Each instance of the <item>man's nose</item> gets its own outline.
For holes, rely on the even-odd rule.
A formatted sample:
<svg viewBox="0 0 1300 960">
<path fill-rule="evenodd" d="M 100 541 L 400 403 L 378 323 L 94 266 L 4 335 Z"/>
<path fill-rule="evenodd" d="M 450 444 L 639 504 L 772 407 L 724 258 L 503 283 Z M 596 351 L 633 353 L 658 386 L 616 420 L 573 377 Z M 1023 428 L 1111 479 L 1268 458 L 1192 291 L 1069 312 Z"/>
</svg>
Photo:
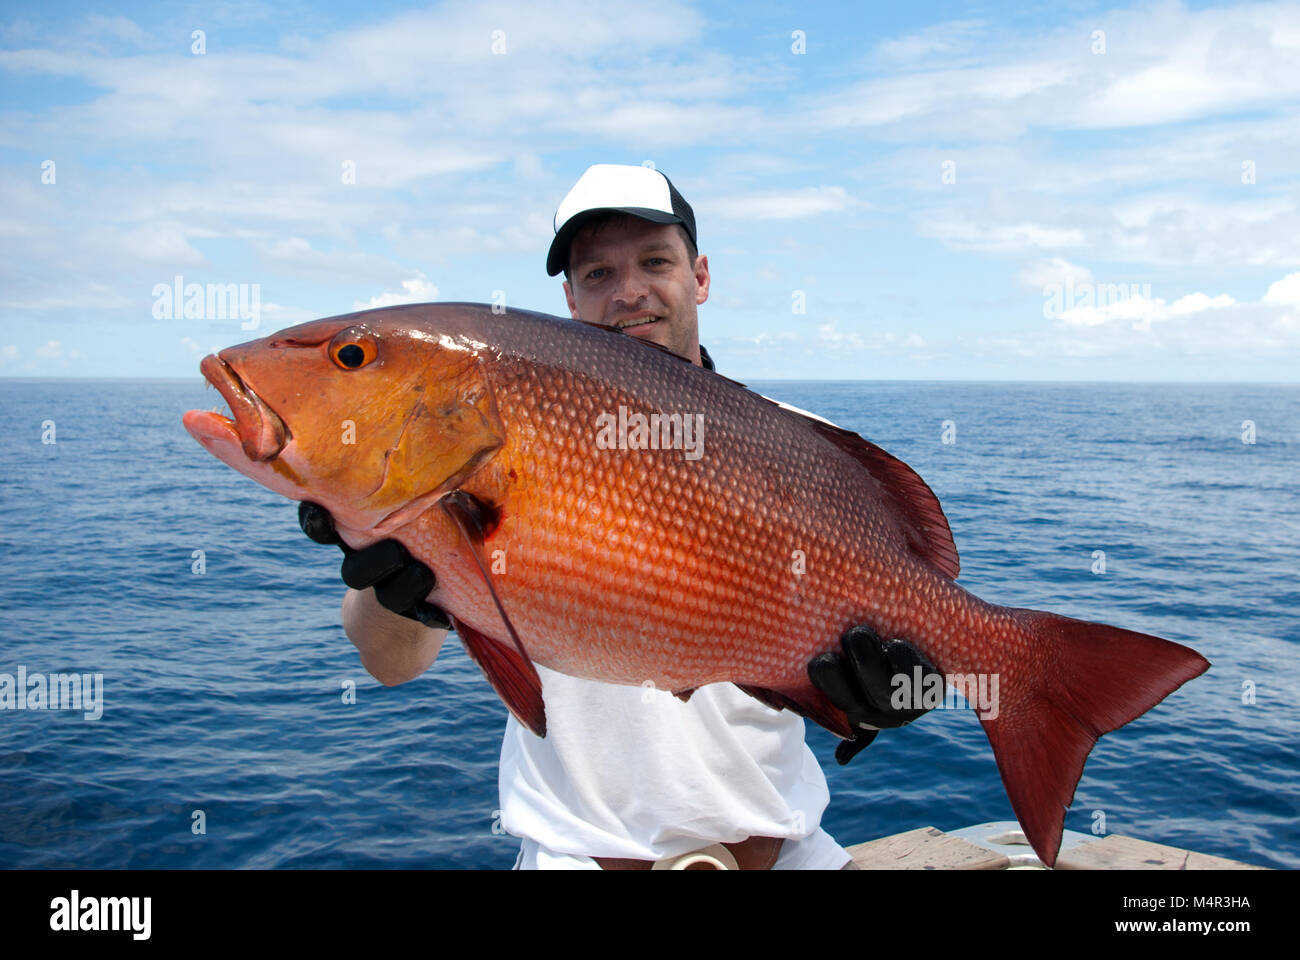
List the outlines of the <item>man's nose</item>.
<svg viewBox="0 0 1300 960">
<path fill-rule="evenodd" d="M 633 306 L 641 300 L 648 296 L 650 286 L 637 269 L 620 271 L 617 277 L 613 296 L 616 301 L 629 306 Z"/>
</svg>

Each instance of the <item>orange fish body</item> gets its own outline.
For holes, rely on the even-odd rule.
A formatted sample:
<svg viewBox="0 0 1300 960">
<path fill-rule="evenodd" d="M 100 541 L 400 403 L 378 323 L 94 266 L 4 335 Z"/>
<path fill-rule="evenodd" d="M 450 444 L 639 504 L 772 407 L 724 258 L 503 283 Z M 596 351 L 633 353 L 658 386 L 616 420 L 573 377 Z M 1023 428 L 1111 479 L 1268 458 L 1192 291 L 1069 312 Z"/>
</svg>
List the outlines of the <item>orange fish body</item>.
<svg viewBox="0 0 1300 960">
<path fill-rule="evenodd" d="M 215 456 L 280 493 L 326 506 L 351 546 L 393 536 L 436 572 L 437 586 L 429 600 L 449 611 L 467 648 L 520 721 L 544 736 L 544 710 L 533 662 L 573 676 L 671 690 L 681 696 L 706 683 L 733 682 L 772 706 L 792 708 L 845 738 L 852 735 L 846 716 L 808 681 L 807 663 L 857 623 L 913 643 L 969 699 L 992 688 L 996 705 L 980 714 L 1016 815 L 1043 862 L 1054 863 L 1066 810 L 1096 738 L 1135 718 L 1210 665 L 1197 652 L 1159 638 L 1037 611 L 989 605 L 957 585 L 958 556 L 938 500 L 911 468 L 849 431 L 767 400 L 736 383 L 635 338 L 559 318 L 469 304 L 393 307 L 301 325 L 205 359 L 203 370 L 229 401 L 235 420 L 195 410 L 184 425 Z"/>
</svg>

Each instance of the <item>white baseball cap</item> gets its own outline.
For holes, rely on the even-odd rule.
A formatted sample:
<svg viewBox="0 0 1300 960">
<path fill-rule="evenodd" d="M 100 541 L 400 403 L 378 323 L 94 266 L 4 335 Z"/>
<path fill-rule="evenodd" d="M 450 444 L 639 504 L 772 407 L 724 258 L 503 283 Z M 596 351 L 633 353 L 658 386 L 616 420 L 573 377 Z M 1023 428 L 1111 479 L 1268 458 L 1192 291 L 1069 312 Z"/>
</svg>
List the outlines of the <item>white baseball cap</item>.
<svg viewBox="0 0 1300 960">
<path fill-rule="evenodd" d="M 685 227 L 693 243 L 697 243 L 693 210 L 664 174 L 653 168 L 636 165 L 597 164 L 590 166 L 561 202 L 554 218 L 555 237 L 548 252 L 547 271 L 549 276 L 558 275 L 567 265 L 571 240 L 580 227 L 595 215 L 611 212 L 625 213 L 659 224 L 680 223 Z"/>
</svg>

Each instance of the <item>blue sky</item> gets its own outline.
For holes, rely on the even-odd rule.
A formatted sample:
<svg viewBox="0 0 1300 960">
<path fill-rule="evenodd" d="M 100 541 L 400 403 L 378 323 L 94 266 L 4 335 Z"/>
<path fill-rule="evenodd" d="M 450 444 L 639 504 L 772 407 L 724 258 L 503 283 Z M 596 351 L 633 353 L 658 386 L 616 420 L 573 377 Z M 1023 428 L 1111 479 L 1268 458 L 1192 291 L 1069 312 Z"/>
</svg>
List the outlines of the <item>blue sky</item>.
<svg viewBox="0 0 1300 960">
<path fill-rule="evenodd" d="M 299 322 L 375 304 L 427 300 L 490 301 L 566 315 L 561 287 L 543 269 L 556 204 L 589 163 L 655 163 L 694 205 L 714 288 L 701 313 L 701 338 L 726 374 L 744 378 L 1196 380 L 1296 381 L 1300 347 L 1300 5 L 954 4 L 633 3 L 542 0 L 527 3 L 351 4 L 9 5 L 0 17 L 0 376 L 192 376 L 202 354 Z M 261 325 L 251 334 L 236 319 L 155 317 L 156 289 L 181 276 L 185 283 L 257 285 Z"/>
</svg>

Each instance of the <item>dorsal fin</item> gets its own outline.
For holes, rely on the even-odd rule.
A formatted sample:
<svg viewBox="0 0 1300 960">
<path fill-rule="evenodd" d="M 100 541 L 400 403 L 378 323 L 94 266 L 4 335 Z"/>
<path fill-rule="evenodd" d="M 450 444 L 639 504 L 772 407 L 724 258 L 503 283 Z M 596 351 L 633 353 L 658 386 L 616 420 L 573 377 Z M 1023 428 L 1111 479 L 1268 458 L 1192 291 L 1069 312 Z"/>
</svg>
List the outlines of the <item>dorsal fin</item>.
<svg viewBox="0 0 1300 960">
<path fill-rule="evenodd" d="M 949 578 L 955 579 L 959 572 L 959 558 L 948 522 L 936 496 L 920 476 L 908 465 L 859 435 L 799 408 L 764 397 L 785 411 L 808 422 L 815 431 L 862 464 L 880 483 L 897 508 L 903 531 L 912 550 Z"/>
<path fill-rule="evenodd" d="M 857 434 L 819 419 L 812 419 L 814 429 L 867 468 L 898 506 L 911 549 L 951 579 L 956 579 L 959 572 L 959 558 L 948 522 L 937 497 L 920 476 L 908 465 Z"/>
</svg>

